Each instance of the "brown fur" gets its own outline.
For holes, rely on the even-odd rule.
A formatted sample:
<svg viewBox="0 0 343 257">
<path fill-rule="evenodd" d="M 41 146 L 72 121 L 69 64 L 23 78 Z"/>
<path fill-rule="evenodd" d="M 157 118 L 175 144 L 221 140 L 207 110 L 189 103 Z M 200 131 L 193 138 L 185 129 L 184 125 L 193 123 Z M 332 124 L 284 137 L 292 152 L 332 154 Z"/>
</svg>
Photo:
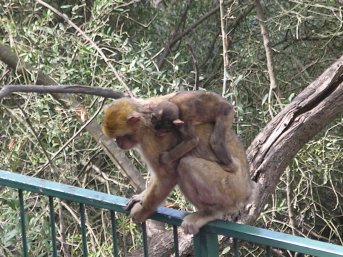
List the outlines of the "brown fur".
<svg viewBox="0 0 343 257">
<path fill-rule="evenodd" d="M 195 134 L 195 125 L 206 123 L 216 123 L 210 140 L 211 146 L 219 161 L 228 167 L 228 171 L 234 172 L 238 167 L 231 155 L 225 141 L 226 131 L 232 127 L 234 116 L 234 107 L 219 95 L 211 92 L 195 91 L 184 92 L 180 92 L 166 101 L 163 101 L 153 108 L 152 121 L 156 130 L 161 131 L 169 131 L 173 129 L 178 129 L 181 133 L 183 141 L 170 151 L 162 153 L 160 157 L 160 162 L 166 163 L 174 161 L 182 157 L 197 145 L 199 141 Z"/>
<path fill-rule="evenodd" d="M 200 227 L 212 220 L 222 218 L 224 214 L 238 211 L 248 200 L 252 192 L 252 183 L 249 178 L 247 162 L 245 152 L 235 134 L 229 129 L 226 134 L 227 144 L 232 157 L 239 164 L 235 173 L 226 172 L 223 166 L 217 163 L 217 158 L 210 146 L 210 139 L 213 128 L 213 124 L 203 124 L 195 127 L 195 133 L 199 140 L 198 145 L 177 162 L 162 165 L 159 161 L 160 154 L 171 149 L 180 142 L 179 134 L 176 130 L 161 134 L 155 131 L 150 121 L 149 105 L 158 103 L 173 95 L 154 98 L 143 101 L 139 101 L 132 99 L 121 99 L 104 109 L 104 131 L 108 136 L 115 137 L 119 146 L 124 149 L 137 148 L 148 164 L 152 172 L 152 179 L 146 190 L 139 195 L 134 197 L 129 204 L 130 213 L 133 220 L 141 222 L 147 219 L 148 217 L 167 196 L 177 183 L 187 199 L 196 206 L 198 211 L 185 217 L 182 226 L 186 233 L 197 233 Z M 129 122 L 132 116 L 136 117 L 135 121 Z"/>
</svg>

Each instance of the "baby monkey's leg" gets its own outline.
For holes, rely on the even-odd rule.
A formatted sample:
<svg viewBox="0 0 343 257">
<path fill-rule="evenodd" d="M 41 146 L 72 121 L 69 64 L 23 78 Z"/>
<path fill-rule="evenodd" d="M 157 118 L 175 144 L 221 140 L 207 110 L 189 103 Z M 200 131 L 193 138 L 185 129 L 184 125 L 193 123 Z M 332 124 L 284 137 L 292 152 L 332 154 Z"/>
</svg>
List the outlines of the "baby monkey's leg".
<svg viewBox="0 0 343 257">
<path fill-rule="evenodd" d="M 221 101 L 220 104 L 221 105 L 220 112 L 217 116 L 213 132 L 212 131 L 210 142 L 213 150 L 216 156 L 220 162 L 227 166 L 229 171 L 235 172 L 238 167 L 237 167 L 227 146 L 228 144 L 228 138 L 226 138 L 226 131 L 232 127 L 234 116 L 234 110 L 232 105 L 225 101 Z"/>
<path fill-rule="evenodd" d="M 161 153 L 160 158 L 160 162 L 163 164 L 167 164 L 171 162 L 175 161 L 179 159 L 192 150 L 197 146 L 199 142 L 199 138 L 195 135 L 195 130 L 193 124 L 189 122 L 185 122 L 179 129 L 180 133 L 181 133 L 182 141 L 168 152 L 165 152 Z"/>
</svg>

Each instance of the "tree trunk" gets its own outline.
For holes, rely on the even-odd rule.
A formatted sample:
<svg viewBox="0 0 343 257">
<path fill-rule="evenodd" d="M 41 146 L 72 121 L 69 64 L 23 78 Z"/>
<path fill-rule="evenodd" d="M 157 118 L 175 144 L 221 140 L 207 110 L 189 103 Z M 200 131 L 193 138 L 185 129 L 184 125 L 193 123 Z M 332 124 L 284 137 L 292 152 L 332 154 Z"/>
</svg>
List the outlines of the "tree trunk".
<svg viewBox="0 0 343 257">
<path fill-rule="evenodd" d="M 334 63 L 328 69 L 306 88 L 288 105 L 274 118 L 266 126 L 257 136 L 253 141 L 247 151 L 248 160 L 250 164 L 250 169 L 253 180 L 257 182 L 259 188 L 255 207 L 245 221 L 250 224 L 254 222 L 276 187 L 282 174 L 285 170 L 289 163 L 302 147 L 308 142 L 326 126 L 341 114 L 343 113 L 343 55 Z"/>
</svg>

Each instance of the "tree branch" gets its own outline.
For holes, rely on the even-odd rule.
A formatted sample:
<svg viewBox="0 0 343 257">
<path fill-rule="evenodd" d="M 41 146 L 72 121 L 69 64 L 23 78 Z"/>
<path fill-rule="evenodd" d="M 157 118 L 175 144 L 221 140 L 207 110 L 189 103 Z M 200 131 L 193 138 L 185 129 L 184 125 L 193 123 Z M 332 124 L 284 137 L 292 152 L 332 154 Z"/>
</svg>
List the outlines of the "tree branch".
<svg viewBox="0 0 343 257">
<path fill-rule="evenodd" d="M 194 69 L 194 83 L 193 90 L 198 90 L 199 88 L 199 69 L 198 62 L 196 58 L 193 46 L 192 47 L 191 43 L 188 43 L 186 44 L 190 51 L 192 58 Z"/>
<path fill-rule="evenodd" d="M 101 145 L 105 152 L 120 170 L 129 180 L 132 186 L 139 192 L 145 188 L 145 182 L 139 171 L 134 166 L 131 162 L 115 143 L 114 140 L 105 137 L 98 123 L 93 119 L 84 129 Z M 8 65 L 19 74 L 26 75 L 24 74 L 32 73 L 32 68 L 30 65 L 20 61 L 17 55 L 12 52 L 9 48 L 1 44 L 0 45 L 0 60 Z M 75 110 L 75 107 L 86 110 L 84 106 L 74 98 L 65 94 L 58 93 L 54 93 L 53 97 L 61 103 L 65 108 Z M 42 85 L 56 85 L 58 83 L 42 72 L 38 71 L 36 79 L 36 82 Z M 78 115 L 77 116 L 82 124 L 83 123 L 82 116 Z"/>
<path fill-rule="evenodd" d="M 159 59 L 158 68 L 161 69 L 164 65 L 166 57 L 169 55 L 171 49 L 175 44 L 199 25 L 208 18 L 214 14 L 219 10 L 219 4 L 218 6 L 214 8 L 201 17 L 200 19 L 196 21 L 189 27 L 181 33 L 176 34 L 176 35 L 173 33 L 171 38 L 164 48 L 162 55 Z"/>
<path fill-rule="evenodd" d="M 256 13 L 257 13 L 258 20 L 260 25 L 261 33 L 263 39 L 263 43 L 265 50 L 267 62 L 267 66 L 270 82 L 269 94 L 268 95 L 269 111 L 272 118 L 274 116 L 271 110 L 271 99 L 273 91 L 277 87 L 275 75 L 273 61 L 272 50 L 270 46 L 270 40 L 268 31 L 265 25 L 265 18 L 262 7 L 260 3 L 260 0 L 255 0 Z"/>
<path fill-rule="evenodd" d="M 107 98 L 111 98 L 116 99 L 121 98 L 125 96 L 123 93 L 106 88 L 92 87 L 80 85 L 6 85 L 0 88 L 0 100 L 5 97 L 15 92 L 32 92 L 44 94 L 49 93 L 64 93 L 72 94 L 70 93 L 81 94 L 85 94 L 99 96 Z"/>
<path fill-rule="evenodd" d="M 289 163 L 303 146 L 339 115 L 343 113 L 343 55 L 335 62 L 328 69 L 306 88 L 287 106 L 276 116 L 267 125 L 257 136 L 247 150 L 247 156 L 250 163 L 250 168 L 253 179 L 257 182 L 259 190 L 256 194 L 256 209 L 251 210 L 247 223 L 253 222 L 274 191 L 279 180 Z"/>
<path fill-rule="evenodd" d="M 110 68 L 119 82 L 126 90 L 130 97 L 134 97 L 131 91 L 109 60 L 103 52 L 91 38 L 74 23 L 65 15 L 50 5 L 41 0 L 37 0 L 35 1 L 52 11 L 62 18 L 71 26 L 78 32 L 79 32 L 81 36 L 85 38 L 98 53 L 100 55 Z"/>
<path fill-rule="evenodd" d="M 228 39 L 226 31 L 225 14 L 224 9 L 224 5 L 223 0 L 220 0 L 220 5 L 219 3 L 220 9 L 220 18 L 221 30 L 222 44 L 222 48 L 223 54 L 222 52 L 223 62 L 223 84 L 222 95 L 224 96 L 226 92 L 227 84 L 228 72 L 229 64 L 228 53 L 227 55 L 228 49 Z"/>
<path fill-rule="evenodd" d="M 192 3 L 192 0 L 188 0 L 186 7 L 184 11 L 181 16 L 180 21 L 177 25 L 175 29 L 172 33 L 170 37 L 171 37 L 171 39 L 165 46 L 159 61 L 158 67 L 160 70 L 163 66 L 165 61 L 166 56 L 167 57 L 171 50 L 171 47 L 177 42 L 172 43 L 174 38 L 180 33 L 181 28 L 182 24 L 184 28 L 184 26 L 187 16 L 188 11 Z"/>
</svg>

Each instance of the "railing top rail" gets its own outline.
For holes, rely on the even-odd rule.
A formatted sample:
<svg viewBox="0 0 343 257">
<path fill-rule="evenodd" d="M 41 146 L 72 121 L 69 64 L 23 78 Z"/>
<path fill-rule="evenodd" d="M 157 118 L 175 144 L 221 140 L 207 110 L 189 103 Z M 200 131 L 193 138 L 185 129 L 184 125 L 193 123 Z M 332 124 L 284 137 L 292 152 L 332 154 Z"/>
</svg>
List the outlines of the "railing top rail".
<svg viewBox="0 0 343 257">
<path fill-rule="evenodd" d="M 34 177 L 23 175 L 17 173 L 0 170 L 0 185 L 11 187 L 41 194 L 55 197 L 63 199 L 77 202 L 82 203 L 100 208 L 103 208 L 120 212 L 126 212 L 122 209 L 126 204 L 128 200 L 125 198 L 96 191 L 77 187 L 64 184 Z"/>
<path fill-rule="evenodd" d="M 248 225 L 240 224 L 224 221 L 216 221 L 208 223 L 204 228 L 205 232 L 229 236 L 254 243 L 280 248 L 312 255 L 321 255 L 330 256 L 343 257 L 343 246 L 336 245 L 305 238 L 301 237 L 254 227 Z M 24 190 L 86 204 L 96 207 L 127 213 L 123 208 L 126 204 L 128 200 L 125 198 L 91 190 L 63 184 L 33 177 L 22 175 L 17 173 L 0 170 L 0 185 Z M 179 226 L 186 213 L 181 211 L 163 207 L 159 207 L 156 212 L 150 218 L 170 224 Z"/>
</svg>

